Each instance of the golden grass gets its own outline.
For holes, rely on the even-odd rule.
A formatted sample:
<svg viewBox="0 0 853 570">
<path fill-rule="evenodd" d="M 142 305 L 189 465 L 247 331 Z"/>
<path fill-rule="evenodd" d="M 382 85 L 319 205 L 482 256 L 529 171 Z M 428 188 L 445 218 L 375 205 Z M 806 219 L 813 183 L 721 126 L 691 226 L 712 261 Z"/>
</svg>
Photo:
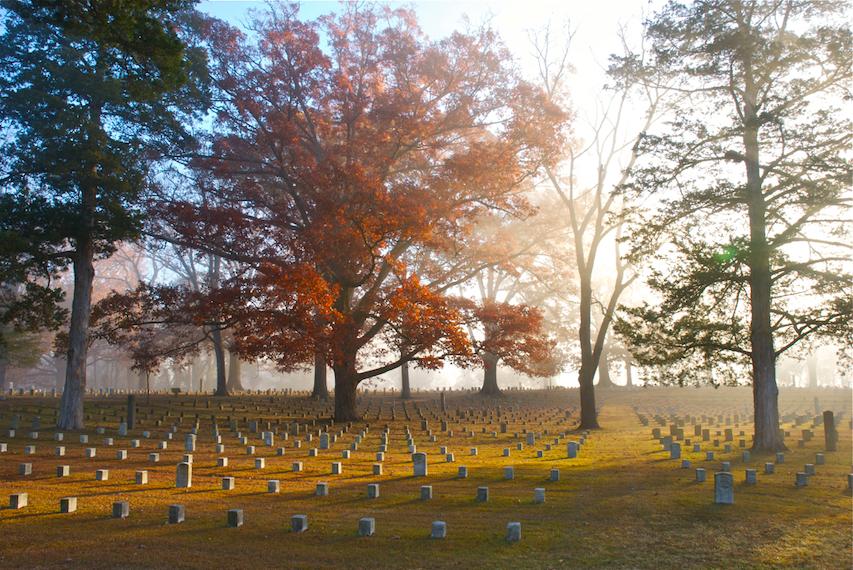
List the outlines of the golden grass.
<svg viewBox="0 0 853 570">
<path fill-rule="evenodd" d="M 397 402 L 397 421 L 390 421 L 391 396 L 368 396 L 370 432 L 349 461 L 340 456 L 364 424 L 357 424 L 330 450 L 308 457 L 318 438 L 299 449 L 278 437 L 272 449 L 241 425 L 257 452 L 250 457 L 229 430 L 225 416 L 272 418 L 266 407 L 297 410 L 311 418 L 328 407 L 310 401 L 259 396 L 227 399 L 221 412 L 218 400 L 187 397 L 154 398 L 155 413 L 124 439 L 114 431 L 124 402 L 119 398 L 88 401 L 90 444 L 79 444 L 77 434 L 67 433 L 63 443 L 53 441 L 53 429 L 41 429 L 37 442 L 29 439 L 30 413 L 41 407 L 44 428 L 57 401 L 16 397 L 0 402 L 0 442 L 8 442 L 9 452 L 0 455 L 0 496 L 27 491 L 30 505 L 23 510 L 0 509 L 0 567 L 246 568 L 277 567 L 318 568 L 554 568 L 558 567 L 655 568 L 847 568 L 851 566 L 851 498 L 845 487 L 851 459 L 850 390 L 819 391 L 823 408 L 848 411 L 838 427 L 841 437 L 839 452 L 830 453 L 807 488 L 794 489 L 794 475 L 823 448 L 823 429 L 817 426 L 814 439 L 801 449 L 795 445 L 803 426 L 788 425 L 790 450 L 774 475 L 763 475 L 763 463 L 774 458 L 754 457 L 749 466 L 758 470 L 758 486 L 745 486 L 737 432 L 752 429 L 745 421 L 735 428 L 735 450 L 724 454 L 720 445 L 715 462 L 704 462 L 704 455 L 685 446 L 684 457 L 708 469 L 708 482 L 695 484 L 693 469 L 682 469 L 661 448 L 631 410 L 709 414 L 749 410 L 749 390 L 657 389 L 601 392 L 603 430 L 592 432 L 577 459 L 566 459 L 565 442 L 580 437 L 572 432 L 539 459 L 534 452 L 574 425 L 563 410 L 577 407 L 575 391 L 511 393 L 501 400 L 484 402 L 469 394 L 448 397 L 448 407 L 477 410 L 500 405 L 505 416 L 514 405 L 530 414 L 529 429 L 550 434 L 517 452 L 513 432 L 522 432 L 524 424 L 511 421 L 507 433 L 492 437 L 499 419 L 452 421 L 453 438 L 439 432 L 439 421 L 429 419 L 438 441 L 430 444 L 411 403 L 407 422 Z M 175 466 L 183 454 L 183 437 L 197 412 L 201 418 L 192 489 L 174 488 Z M 713 505 L 713 474 L 721 460 L 731 460 L 736 480 L 734 506 Z M 415 479 L 402 432 L 409 425 L 419 449 L 429 454 L 429 477 Z M 382 425 L 391 424 L 391 446 L 380 478 L 370 474 Z M 158 464 L 148 463 L 148 455 L 181 411 L 186 417 Z M 207 417 L 217 413 L 230 466 L 218 468 Z M 782 410 L 814 414 L 811 392 L 783 392 Z M 357 520 L 364 516 L 376 517 L 377 535 L 365 539 L 356 535 Z M 168 504 L 185 504 L 188 519 L 181 525 L 166 525 Z M 28 406 L 14 440 L 5 437 L 13 410 Z M 510 545 L 504 541 L 507 522 L 522 522 L 522 542 Z M 128 520 L 110 519 L 112 502 L 128 499 L 131 510 Z M 242 507 L 246 524 L 237 530 L 226 526 L 226 510 Z M 302 513 L 309 516 L 309 532 L 290 533 L 290 515 Z M 431 521 L 447 521 L 448 537 L 444 540 L 429 539 Z M 78 513 L 59 514 L 60 497 L 78 496 Z M 424 411 L 437 409 L 436 394 L 421 394 L 415 399 Z M 474 502 L 477 486 L 490 487 L 489 503 Z M 445 444 L 456 456 L 456 463 L 445 463 L 437 448 Z M 329 482 L 330 497 L 313 496 L 317 481 Z M 134 485 L 134 470 L 148 470 L 149 485 Z M 421 502 L 418 488 L 431 483 L 435 499 Z M 367 499 L 367 483 L 380 482 L 380 499 Z M 222 476 L 236 476 L 236 490 L 221 491 Z M 267 479 L 281 480 L 281 494 L 266 493 Z M 533 504 L 533 489 L 546 487 L 546 503 Z M 18 476 L 20 462 L 33 462 L 33 476 Z M 55 467 L 71 464 L 71 477 L 56 478 Z M 168 408 L 174 412 L 158 429 L 152 421 Z M 142 429 L 153 433 L 133 450 L 128 440 L 141 437 Z M 343 476 L 330 475 L 333 460 L 345 463 Z M 95 469 L 109 468 L 109 481 L 95 481 Z M 515 465 L 515 480 L 503 480 L 504 465 Z M 561 469 L 560 482 L 547 481 L 552 467 Z M 84 458 L 84 447 L 98 447 L 96 459 Z M 35 443 L 37 455 L 24 457 L 23 446 Z M 469 479 L 455 478 L 461 464 L 469 468 Z M 55 445 L 66 445 L 66 458 L 54 457 Z M 266 457 L 266 469 L 255 470 L 254 457 Z M 290 472 L 293 461 L 303 461 L 305 473 Z M 116 449 L 128 449 L 127 461 L 115 460 Z M 95 425 L 108 427 L 106 435 L 95 435 Z M 107 436 L 116 438 L 113 448 L 102 444 Z M 286 446 L 285 457 L 274 455 L 278 446 Z M 512 449 L 510 458 L 500 456 L 506 446 Z M 138 403 L 143 413 L 148 410 L 143 396 Z M 380 402 L 384 419 L 374 419 Z M 469 448 L 478 447 L 479 456 L 469 456 Z M 473 429 L 474 437 L 463 434 L 462 427 Z M 708 426 L 714 433 L 728 426 Z M 695 439 L 688 424 L 685 437 Z"/>
</svg>

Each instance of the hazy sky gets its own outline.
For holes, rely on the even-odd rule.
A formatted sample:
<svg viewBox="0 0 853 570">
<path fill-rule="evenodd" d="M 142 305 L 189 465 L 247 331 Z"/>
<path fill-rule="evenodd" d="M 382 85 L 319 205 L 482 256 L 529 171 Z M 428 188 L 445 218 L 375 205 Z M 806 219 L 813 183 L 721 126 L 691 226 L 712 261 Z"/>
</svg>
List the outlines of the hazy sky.
<svg viewBox="0 0 853 570">
<path fill-rule="evenodd" d="M 572 63 L 576 69 L 576 84 L 571 93 L 576 106 L 583 107 L 588 102 L 584 96 L 594 94 L 603 80 L 603 71 L 609 54 L 619 50 L 618 30 L 621 25 L 629 25 L 633 31 L 632 37 L 638 37 L 639 25 L 643 12 L 650 13 L 650 6 L 660 5 L 661 1 L 636 0 L 511 0 L 471 1 L 420 0 L 415 2 L 385 2 L 392 6 L 412 6 L 417 12 L 421 26 L 428 35 L 435 38 L 444 36 L 463 25 L 465 15 L 475 24 L 489 18 L 522 65 L 532 73 L 535 71 L 528 34 L 530 30 L 540 29 L 550 21 L 557 27 L 569 20 L 575 32 Z M 264 1 L 226 0 L 206 0 L 199 5 L 201 10 L 237 25 L 244 23 L 250 10 L 255 9 L 264 10 Z M 301 2 L 300 14 L 309 19 L 339 9 L 340 3 L 322 0 Z"/>
<path fill-rule="evenodd" d="M 661 1 L 637 0 L 518 0 L 466 1 L 421 0 L 414 2 L 385 2 L 393 7 L 410 6 L 416 10 L 421 27 L 430 37 L 439 38 L 447 35 L 455 29 L 464 27 L 465 15 L 474 25 L 489 19 L 522 67 L 533 78 L 537 71 L 529 35 L 531 31 L 540 30 L 550 22 L 553 29 L 564 28 L 567 21 L 574 32 L 571 63 L 576 71 L 567 86 L 578 118 L 575 134 L 582 138 L 584 118 L 592 117 L 600 100 L 600 89 L 605 81 L 605 70 L 609 54 L 620 51 L 619 27 L 627 26 L 629 40 L 639 40 L 641 21 L 644 13 L 648 15 Z M 198 5 L 202 11 L 238 26 L 247 23 L 251 9 L 264 10 L 266 3 L 262 1 L 230 0 L 207 0 Z M 480 369 L 465 372 L 449 366 L 428 376 L 441 385 L 454 384 L 464 378 L 466 383 L 479 384 L 482 373 Z M 324 1 L 301 2 L 300 15 L 307 20 L 340 9 L 340 2 Z M 576 371 L 567 371 L 555 379 L 557 384 L 577 386 Z M 423 386 L 425 379 L 420 372 L 413 374 L 413 387 Z M 396 381 L 398 375 L 393 372 L 385 376 Z M 602 260 L 601 266 L 609 265 Z"/>
<path fill-rule="evenodd" d="M 465 1 L 421 0 L 414 2 L 385 2 L 393 7 L 410 6 L 417 12 L 422 29 L 431 37 L 440 38 L 465 25 L 464 20 L 466 16 L 474 25 L 489 19 L 525 71 L 534 79 L 536 68 L 529 36 L 531 31 L 540 30 L 551 21 L 552 28 L 563 28 L 567 21 L 574 32 L 571 63 L 576 72 L 568 84 L 573 104 L 580 122 L 594 114 L 605 78 L 604 70 L 610 54 L 620 50 L 619 30 L 623 25 L 628 27 L 628 36 L 633 41 L 639 38 L 640 24 L 644 11 L 647 15 L 661 1 L 635 0 L 519 0 Z M 248 22 L 251 9 L 264 10 L 266 2 L 239 0 L 208 0 L 200 3 L 199 8 L 209 14 L 239 26 Z M 340 9 L 340 2 L 324 1 L 300 2 L 300 16 L 309 19 Z M 449 366 L 433 374 L 452 385 L 463 378 L 474 384 L 479 383 L 482 370 L 464 372 Z M 559 385 L 577 385 L 576 372 L 570 371 L 555 379 Z M 416 373 L 413 378 L 413 388 L 424 382 L 424 377 Z M 576 134 L 583 137 L 583 129 L 579 123 Z M 388 377 L 396 379 L 396 374 L 392 373 Z"/>
</svg>

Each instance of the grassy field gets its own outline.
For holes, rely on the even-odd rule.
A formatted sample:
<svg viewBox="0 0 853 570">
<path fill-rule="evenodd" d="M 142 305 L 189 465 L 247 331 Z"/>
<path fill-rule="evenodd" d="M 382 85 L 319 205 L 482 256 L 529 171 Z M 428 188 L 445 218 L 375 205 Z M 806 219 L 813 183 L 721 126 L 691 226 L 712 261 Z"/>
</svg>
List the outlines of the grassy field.
<svg viewBox="0 0 853 570">
<path fill-rule="evenodd" d="M 440 429 L 438 394 L 420 394 L 404 408 L 390 396 L 364 396 L 365 422 L 355 423 L 329 449 L 309 458 L 309 449 L 318 446 L 317 430 L 328 423 L 328 405 L 300 398 L 253 396 L 225 399 L 157 396 L 149 403 L 139 397 L 137 426 L 125 438 L 117 435 L 119 416 L 126 414 L 123 396 L 87 401 L 89 444 L 80 444 L 78 434 L 66 433 L 63 443 L 54 441 L 52 420 L 57 400 L 15 396 L 0 402 L 0 440 L 9 446 L 0 456 L 0 488 L 4 504 L 11 493 L 28 492 L 30 505 L 20 510 L 0 509 L 0 567 L 245 568 L 251 567 L 342 568 L 851 568 L 851 496 L 845 479 L 851 470 L 850 390 L 786 390 L 781 397 L 789 450 L 773 475 L 764 475 L 763 464 L 776 458 L 754 455 L 747 466 L 741 461 L 740 430 L 749 444 L 749 389 L 686 389 L 602 390 L 600 419 L 603 429 L 589 433 L 577 459 L 566 458 L 566 442 L 583 436 L 572 431 L 577 417 L 576 391 L 512 392 L 495 401 L 458 393 L 447 398 L 450 435 Z M 683 444 L 691 469 L 682 469 L 651 435 L 656 415 L 666 425 L 691 414 L 721 442 L 717 447 L 694 436 L 691 420 L 685 422 L 685 437 L 703 445 L 700 453 Z M 823 427 L 815 426 L 813 439 L 798 447 L 802 429 L 812 429 L 816 395 L 821 408 L 843 413 L 838 424 L 840 444 L 803 489 L 794 487 L 795 474 L 823 450 Z M 295 449 L 293 434 L 269 447 L 244 422 L 257 418 L 283 433 L 294 420 L 308 425 L 315 438 Z M 175 467 L 184 454 L 184 438 L 198 414 L 200 423 L 192 489 L 175 489 Z M 730 460 L 735 478 L 735 505 L 714 505 L 713 474 L 724 460 Z M 408 424 L 419 450 L 429 454 L 429 476 L 414 478 L 404 433 Z M 371 475 L 381 431 L 388 424 L 391 442 L 381 476 Z M 356 521 L 365 515 L 376 519 L 376 535 L 359 538 Z M 186 505 L 186 523 L 167 525 L 169 504 Z M 229 416 L 257 450 L 251 457 L 229 428 Z M 125 521 L 111 518 L 112 502 L 129 500 L 130 516 Z M 504 540 L 509 521 L 522 522 L 522 541 L 511 544 Z M 216 454 L 209 418 L 216 413 L 225 452 Z M 310 527 L 306 533 L 290 532 L 290 517 L 307 513 Z M 244 510 L 245 525 L 229 529 L 225 513 L 234 507 Z M 350 459 L 340 458 L 366 424 L 370 430 Z M 447 522 L 447 539 L 429 539 L 431 521 Z M 77 496 L 77 513 L 59 514 L 60 497 Z M 724 453 L 721 431 L 734 429 L 733 451 Z M 174 438 L 162 452 L 155 447 L 180 419 Z M 758 469 L 758 485 L 744 484 L 745 468 Z M 477 486 L 489 486 L 490 502 L 475 502 Z M 30 439 L 32 416 L 43 418 L 37 440 Z M 148 485 L 134 485 L 134 471 L 148 470 Z M 695 483 L 694 467 L 706 467 L 709 481 Z M 318 481 L 329 482 L 329 497 L 314 496 Z M 236 490 L 221 490 L 223 476 L 236 476 Z M 420 500 L 420 485 L 433 485 L 434 499 Z M 368 499 L 367 484 L 380 482 L 380 498 Z M 546 502 L 538 505 L 533 500 L 535 487 L 546 488 Z M 280 494 L 266 493 L 270 478 L 282 481 Z M 21 476 L 17 471 L 21 462 L 33 463 L 33 475 Z M 15 413 L 21 415 L 15 438 L 7 437 Z M 56 477 L 57 465 L 71 465 L 70 477 Z M 515 480 L 503 480 L 503 466 L 515 466 Z M 95 481 L 95 469 L 109 469 L 109 481 Z M 535 446 L 526 445 L 525 429 L 539 434 Z M 435 442 L 421 428 L 420 412 L 428 420 Z M 455 463 L 447 463 L 438 446 L 455 453 Z M 331 475 L 333 461 L 343 462 L 343 475 Z M 254 469 L 254 457 L 266 457 L 265 469 Z M 469 478 L 457 479 L 458 466 L 468 466 Z M 548 481 L 551 468 L 560 468 L 560 481 Z M 230 458 L 229 467 L 216 467 L 219 455 Z M 304 463 L 304 473 L 291 472 L 293 461 Z M 160 451 L 160 463 L 149 463 L 148 453 Z M 36 445 L 36 455 L 24 456 L 24 445 Z M 97 447 L 95 458 L 84 457 L 85 447 Z M 116 460 L 118 449 L 128 449 L 128 460 Z M 716 451 L 715 461 L 704 461 L 706 449 Z M 58 444 L 66 447 L 65 457 L 54 455 Z M 711 426 L 701 415 L 724 420 Z M 335 434 L 347 426 L 334 424 L 328 430 Z M 285 456 L 276 456 L 276 447 L 286 447 Z M 507 422 L 507 433 L 500 433 L 500 421 Z M 642 426 L 639 413 L 651 422 Z"/>
</svg>

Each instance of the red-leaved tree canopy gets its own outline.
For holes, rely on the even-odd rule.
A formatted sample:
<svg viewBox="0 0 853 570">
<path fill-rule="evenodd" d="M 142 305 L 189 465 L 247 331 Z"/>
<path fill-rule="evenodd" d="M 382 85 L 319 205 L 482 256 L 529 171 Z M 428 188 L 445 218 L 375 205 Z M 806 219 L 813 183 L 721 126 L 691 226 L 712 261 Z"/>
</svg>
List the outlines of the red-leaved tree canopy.
<svg viewBox="0 0 853 570">
<path fill-rule="evenodd" d="M 254 22 L 251 37 L 218 20 L 205 21 L 198 35 L 207 46 L 218 101 L 207 153 L 191 161 L 196 191 L 178 196 L 165 193 L 156 208 L 163 216 L 149 231 L 160 237 L 246 265 L 250 277 L 220 284 L 218 297 L 227 304 L 229 286 L 237 289 L 226 309 L 241 352 L 255 356 L 305 355 L 319 349 L 334 372 L 336 420 L 357 419 L 355 399 L 358 383 L 411 361 L 428 367 L 455 355 L 465 358 L 472 353 L 462 314 L 444 294 L 449 284 L 464 278 L 474 263 L 449 264 L 446 275 L 421 279 L 410 260 L 431 249 L 444 256 L 463 249 L 476 217 L 492 207 L 519 216 L 531 210 L 523 191 L 531 174 L 559 151 L 562 114 L 537 89 L 522 81 L 495 33 L 486 27 L 433 42 L 422 34 L 411 11 L 350 4 L 340 13 L 310 21 L 299 20 L 296 6 L 275 6 Z M 403 334 L 405 350 L 388 350 L 387 338 Z M 311 288 L 296 295 L 292 286 Z"/>
</svg>

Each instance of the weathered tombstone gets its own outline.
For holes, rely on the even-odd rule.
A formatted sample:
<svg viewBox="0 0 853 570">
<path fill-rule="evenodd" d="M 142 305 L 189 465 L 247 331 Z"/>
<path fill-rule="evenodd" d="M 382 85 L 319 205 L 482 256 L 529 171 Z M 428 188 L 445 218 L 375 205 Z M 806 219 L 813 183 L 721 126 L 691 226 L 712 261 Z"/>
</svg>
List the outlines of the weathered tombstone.
<svg viewBox="0 0 853 570">
<path fill-rule="evenodd" d="M 797 487 L 804 487 L 808 485 L 808 475 L 803 472 L 796 472 L 795 485 Z"/>
<path fill-rule="evenodd" d="M 371 517 L 364 517 L 358 520 L 358 536 L 373 536 L 375 532 L 375 519 Z"/>
<path fill-rule="evenodd" d="M 729 472 L 724 471 L 715 473 L 715 504 L 734 504 L 733 481 L 733 475 Z"/>
<path fill-rule="evenodd" d="M 673 442 L 670 446 L 670 459 L 681 459 L 681 444 L 677 442 Z"/>
<path fill-rule="evenodd" d="M 428 476 L 428 467 L 427 454 L 420 452 L 412 454 L 414 476 L 419 477 Z"/>
<path fill-rule="evenodd" d="M 461 465 L 458 469 L 457 477 L 460 478 L 467 478 L 468 476 L 468 471 L 467 467 Z"/>
<path fill-rule="evenodd" d="M 766 462 L 768 463 L 765 463 L 765 468 L 764 470 L 765 474 L 771 474 L 775 473 L 775 464 L 770 462 Z"/>
<path fill-rule="evenodd" d="M 540 504 L 545 502 L 545 488 L 534 488 L 534 503 Z"/>
<path fill-rule="evenodd" d="M 15 510 L 25 508 L 28 504 L 28 493 L 18 493 L 10 495 L 9 504 L 9 508 Z"/>
<path fill-rule="evenodd" d="M 805 464 L 804 468 L 804 472 L 805 472 L 807 476 L 812 476 L 816 474 L 815 465 L 813 464 Z"/>
<path fill-rule="evenodd" d="M 828 410 L 823 412 L 823 419 L 825 439 L 825 450 L 828 452 L 832 452 L 837 451 L 838 434 L 835 426 L 834 413 Z"/>
<path fill-rule="evenodd" d="M 77 511 L 77 497 L 65 497 L 60 499 L 60 513 L 71 513 Z"/>
<path fill-rule="evenodd" d="M 574 441 L 569 441 L 567 444 L 567 458 L 576 458 L 578 451 L 578 443 Z"/>
<path fill-rule="evenodd" d="M 292 532 L 296 532 L 300 533 L 308 530 L 308 516 L 303 514 L 300 514 L 291 516 L 291 528 Z"/>
<path fill-rule="evenodd" d="M 136 395 L 130 394 L 127 399 L 127 428 L 131 430 L 135 428 L 136 402 Z"/>
<path fill-rule="evenodd" d="M 521 522 L 511 522 L 507 524 L 506 541 L 511 543 L 515 542 L 519 542 L 521 539 Z"/>
<path fill-rule="evenodd" d="M 505 480 L 513 480 L 515 472 L 514 471 L 514 467 L 510 466 L 505 466 L 503 469 L 503 475 Z"/>
<path fill-rule="evenodd" d="M 62 477 L 66 477 L 70 476 L 70 466 L 68 465 L 60 465 L 56 467 L 56 476 L 61 478 Z"/>
<path fill-rule="evenodd" d="M 187 434 L 185 437 L 185 451 L 189 453 L 195 452 L 196 448 L 196 440 L 197 436 L 194 434 Z"/>
<path fill-rule="evenodd" d="M 107 469 L 98 469 L 100 470 L 96 470 L 96 480 L 99 481 L 107 481 L 109 478 L 109 470 Z"/>
<path fill-rule="evenodd" d="M 446 538 L 446 534 L 447 530 L 446 522 L 442 521 L 433 521 L 431 527 L 431 532 L 430 537 L 434 539 L 442 539 Z"/>
<path fill-rule="evenodd" d="M 223 477 L 221 481 L 221 486 L 223 490 L 234 490 L 235 486 L 235 477 Z"/>
<path fill-rule="evenodd" d="M 185 521 L 185 506 L 180 504 L 174 504 L 169 506 L 168 513 L 168 524 L 177 524 L 181 523 Z"/>
<path fill-rule="evenodd" d="M 372 484 L 368 484 L 367 489 L 368 499 L 375 499 L 379 498 L 380 491 L 379 484 L 375 483 L 370 483 Z"/>
<path fill-rule="evenodd" d="M 757 482 L 757 473 L 755 469 L 745 469 L 745 483 L 748 485 L 755 485 Z"/>
<path fill-rule="evenodd" d="M 139 470 L 135 472 L 135 483 L 139 485 L 143 485 L 148 483 L 148 472 L 145 470 Z"/>
<path fill-rule="evenodd" d="M 24 476 L 31 475 L 32 473 L 32 464 L 30 463 L 20 463 L 19 466 L 19 475 Z"/>
<path fill-rule="evenodd" d="M 302 472 L 303 468 L 303 463 L 301 462 L 293 462 L 292 465 L 292 471 L 295 472 Z"/>
<path fill-rule="evenodd" d="M 433 497 L 433 489 L 431 485 L 425 485 L 420 487 L 420 496 L 421 500 L 431 500 Z"/>
<path fill-rule="evenodd" d="M 182 462 L 177 465 L 176 472 L 176 488 L 192 488 L 192 464 L 187 462 Z"/>
<path fill-rule="evenodd" d="M 776 458 L 775 462 L 776 464 L 780 464 L 784 463 L 785 458 L 784 453 L 780 452 L 776 452 Z"/>
<path fill-rule="evenodd" d="M 229 528 L 236 528 L 242 526 L 244 521 L 243 510 L 241 509 L 230 509 L 227 513 L 227 523 Z"/>
<path fill-rule="evenodd" d="M 316 496 L 328 496 L 329 492 L 328 482 L 318 482 L 315 488 L 315 492 Z"/>
<path fill-rule="evenodd" d="M 129 501 L 117 501 L 112 504 L 112 517 L 115 518 L 124 519 L 128 518 L 129 514 Z"/>
<path fill-rule="evenodd" d="M 340 462 L 333 462 L 332 465 L 332 474 L 335 475 L 341 475 L 342 473 L 342 463 Z"/>
<path fill-rule="evenodd" d="M 695 479 L 697 483 L 702 483 L 706 481 L 706 470 L 703 468 L 697 468 L 695 471 Z"/>
<path fill-rule="evenodd" d="M 488 502 L 489 498 L 489 487 L 482 486 L 477 488 L 477 492 L 476 499 L 477 502 Z"/>
<path fill-rule="evenodd" d="M 825 455 L 822 453 L 816 453 L 815 458 L 815 464 L 818 465 L 824 465 L 825 463 Z"/>
<path fill-rule="evenodd" d="M 555 482 L 559 481 L 560 479 L 560 470 L 556 468 L 552 468 L 550 471 L 550 481 Z"/>
</svg>

